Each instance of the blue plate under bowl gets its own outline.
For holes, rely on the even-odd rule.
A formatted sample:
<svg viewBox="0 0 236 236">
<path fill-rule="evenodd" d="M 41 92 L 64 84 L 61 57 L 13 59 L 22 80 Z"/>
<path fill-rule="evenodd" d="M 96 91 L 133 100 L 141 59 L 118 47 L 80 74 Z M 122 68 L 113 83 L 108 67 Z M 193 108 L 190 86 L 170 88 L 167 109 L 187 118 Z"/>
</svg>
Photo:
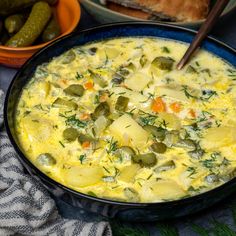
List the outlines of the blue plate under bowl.
<svg viewBox="0 0 236 236">
<path fill-rule="evenodd" d="M 191 197 L 179 200 L 157 203 L 134 203 L 120 202 L 98 198 L 77 192 L 51 179 L 34 166 L 24 155 L 17 139 L 14 126 L 16 106 L 23 88 L 33 75 L 38 65 L 49 61 L 54 57 L 59 55 L 71 48 L 80 45 L 90 42 L 119 37 L 135 37 L 141 36 L 165 38 L 183 42 L 190 43 L 197 32 L 178 27 L 164 24 L 141 22 L 131 22 L 129 23 L 119 23 L 106 25 L 97 27 L 83 31 L 74 33 L 59 39 L 42 49 L 26 62 L 13 79 L 6 96 L 4 111 L 4 119 L 7 131 L 12 144 L 18 154 L 19 159 L 29 172 L 33 176 L 40 180 L 51 193 L 68 203 L 75 206 L 84 208 L 84 209 L 95 212 L 107 217 L 117 217 L 123 220 L 134 221 L 146 221 L 161 220 L 169 218 L 173 218 L 197 212 L 206 208 L 218 202 L 232 193 L 236 188 L 236 178 L 210 191 Z M 202 45 L 204 49 L 222 58 L 229 63 L 236 67 L 236 51 L 222 42 L 212 38 L 207 38 Z"/>
</svg>

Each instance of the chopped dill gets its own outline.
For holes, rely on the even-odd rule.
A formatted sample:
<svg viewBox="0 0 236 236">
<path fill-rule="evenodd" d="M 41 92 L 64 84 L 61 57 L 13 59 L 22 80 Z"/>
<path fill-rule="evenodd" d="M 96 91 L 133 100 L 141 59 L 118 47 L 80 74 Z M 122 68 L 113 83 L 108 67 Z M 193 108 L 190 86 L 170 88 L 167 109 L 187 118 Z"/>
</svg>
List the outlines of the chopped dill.
<svg viewBox="0 0 236 236">
<path fill-rule="evenodd" d="M 153 173 L 151 173 L 147 178 L 148 181 L 153 175 Z"/>
<path fill-rule="evenodd" d="M 184 85 L 182 86 L 182 90 L 187 98 L 190 99 L 191 98 L 198 99 L 198 97 L 194 95 L 191 94 L 188 90 L 188 86 Z"/>
<path fill-rule="evenodd" d="M 187 169 L 187 170 L 189 173 L 188 177 L 190 177 L 195 174 L 197 173 L 196 167 L 189 166 Z"/>
<path fill-rule="evenodd" d="M 113 136 L 110 141 L 109 139 L 108 141 L 109 145 L 107 150 L 106 148 L 107 153 L 110 154 L 115 152 L 118 148 L 118 142 L 113 140 Z"/>
<path fill-rule="evenodd" d="M 74 126 L 80 128 L 85 128 L 87 125 L 87 123 L 83 121 L 79 120 L 81 119 L 76 118 L 76 117 L 75 113 L 74 115 L 67 117 L 65 118 L 67 118 L 65 122 L 67 126 Z M 61 114 L 60 115 L 61 117 Z"/>
<path fill-rule="evenodd" d="M 107 173 L 111 174 L 111 173 L 107 168 L 103 166 L 103 168 Z"/>
<path fill-rule="evenodd" d="M 78 73 L 77 71 L 76 74 L 75 79 L 79 80 L 83 78 L 84 76 L 83 75 Z"/>
<path fill-rule="evenodd" d="M 65 145 L 61 142 L 63 141 L 59 141 L 60 145 L 64 148 L 65 148 Z"/>
<path fill-rule="evenodd" d="M 81 154 L 79 157 L 79 160 L 82 165 L 85 159 L 86 159 L 86 155 L 85 154 Z"/>
<path fill-rule="evenodd" d="M 141 110 L 139 110 L 139 115 L 140 115 L 139 119 L 141 124 L 144 125 L 153 125 L 155 122 L 157 118 L 157 116 L 155 115 L 150 114 L 145 112 Z"/>
<path fill-rule="evenodd" d="M 161 48 L 161 49 L 163 53 L 170 53 L 170 49 L 168 47 L 164 46 Z"/>
</svg>

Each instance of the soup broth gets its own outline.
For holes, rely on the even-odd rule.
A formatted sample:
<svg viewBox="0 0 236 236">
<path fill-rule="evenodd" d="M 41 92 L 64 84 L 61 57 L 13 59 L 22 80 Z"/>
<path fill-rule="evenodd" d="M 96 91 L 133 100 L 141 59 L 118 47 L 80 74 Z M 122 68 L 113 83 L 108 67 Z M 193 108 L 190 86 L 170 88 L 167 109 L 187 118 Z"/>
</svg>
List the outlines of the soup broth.
<svg viewBox="0 0 236 236">
<path fill-rule="evenodd" d="M 79 192 L 103 198 L 129 202 L 161 202 L 189 197 L 212 189 L 230 180 L 235 176 L 236 130 L 236 70 L 221 59 L 203 50 L 199 51 L 186 67 L 179 71 L 174 68 L 188 46 L 179 42 L 153 38 L 118 38 L 93 43 L 73 48 L 45 64 L 38 66 L 33 77 L 23 90 L 17 109 L 16 126 L 19 142 L 26 156 L 34 165 L 51 178 L 64 185 Z"/>
</svg>

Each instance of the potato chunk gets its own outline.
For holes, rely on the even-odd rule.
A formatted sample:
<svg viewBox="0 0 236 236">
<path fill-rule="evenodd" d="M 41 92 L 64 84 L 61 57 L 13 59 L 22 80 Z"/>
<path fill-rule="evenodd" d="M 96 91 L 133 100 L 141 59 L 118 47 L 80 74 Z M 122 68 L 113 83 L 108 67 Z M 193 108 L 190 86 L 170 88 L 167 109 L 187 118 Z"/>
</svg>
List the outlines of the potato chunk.
<svg viewBox="0 0 236 236">
<path fill-rule="evenodd" d="M 91 166 L 73 166 L 68 169 L 65 169 L 64 172 L 64 179 L 66 183 L 67 184 L 73 187 L 86 187 L 92 185 L 94 185 L 100 182 L 103 175 L 103 171 L 101 167 Z"/>
<path fill-rule="evenodd" d="M 33 141 L 34 142 L 41 142 L 47 140 L 51 135 L 53 131 L 53 122 L 50 120 L 43 118 L 39 118 L 39 117 L 35 115 L 36 116 L 28 116 L 22 119 L 22 120 L 24 131 L 28 136 L 29 140 Z"/>
<path fill-rule="evenodd" d="M 126 182 L 132 182 L 134 179 L 135 175 L 136 175 L 138 170 L 141 168 L 139 164 L 132 164 L 128 166 L 126 166 L 122 169 L 120 174 L 118 178 L 120 180 Z"/>
<path fill-rule="evenodd" d="M 185 96 L 184 92 L 180 86 L 173 87 L 169 86 L 157 86 L 155 90 L 157 95 L 160 96 L 165 96 L 174 100 L 180 101 L 186 103 L 190 102 L 189 101 L 187 97 Z"/>
<path fill-rule="evenodd" d="M 165 121 L 165 123 L 167 127 L 167 128 L 175 130 L 179 130 L 181 128 L 181 124 L 180 120 L 176 115 L 172 113 L 163 112 L 158 114 L 159 118 L 160 118 Z"/>
<path fill-rule="evenodd" d="M 144 89 L 151 80 L 151 77 L 148 76 L 143 73 L 138 72 L 140 73 L 135 73 L 133 74 L 127 79 L 125 81 L 126 86 L 131 89 L 139 92 L 140 91 Z"/>
<path fill-rule="evenodd" d="M 234 143 L 236 143 L 236 127 L 232 127 L 222 126 L 220 127 L 216 127 L 207 129 L 205 133 L 201 142 L 201 147 L 204 149 L 209 150 L 217 148 L 226 146 L 231 145 Z"/>
<path fill-rule="evenodd" d="M 124 114 L 112 123 L 109 129 L 110 129 L 112 135 L 114 135 L 116 139 L 118 139 L 121 143 L 122 144 L 126 145 L 130 142 L 133 146 L 137 147 L 141 147 L 146 145 L 148 138 L 148 134 L 132 117 L 126 114 Z"/>
<path fill-rule="evenodd" d="M 180 198 L 186 195 L 186 193 L 181 186 L 178 185 L 175 181 L 169 180 L 161 180 L 160 181 L 148 183 L 147 186 L 143 186 L 142 193 L 144 198 L 146 198 L 146 200 L 173 200 L 179 198 Z M 148 194 L 150 196 L 144 196 Z"/>
</svg>

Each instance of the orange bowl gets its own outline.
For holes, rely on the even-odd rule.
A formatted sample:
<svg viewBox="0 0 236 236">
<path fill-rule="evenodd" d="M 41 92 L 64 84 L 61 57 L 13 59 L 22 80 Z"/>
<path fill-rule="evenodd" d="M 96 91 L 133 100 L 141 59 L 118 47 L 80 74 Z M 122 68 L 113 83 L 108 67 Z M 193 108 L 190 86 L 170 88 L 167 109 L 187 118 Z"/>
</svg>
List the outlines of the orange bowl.
<svg viewBox="0 0 236 236">
<path fill-rule="evenodd" d="M 53 6 L 55 12 L 61 29 L 61 34 L 58 38 L 70 33 L 75 29 L 80 19 L 81 13 L 80 6 L 78 0 L 58 0 L 57 4 Z M 29 58 L 37 51 L 45 46 L 51 42 L 51 41 L 46 43 L 40 44 L 33 46 L 14 48 L 15 47 L 0 46 L 0 64 L 5 65 L 11 67 L 18 68 L 25 63 L 25 61 Z"/>
</svg>

